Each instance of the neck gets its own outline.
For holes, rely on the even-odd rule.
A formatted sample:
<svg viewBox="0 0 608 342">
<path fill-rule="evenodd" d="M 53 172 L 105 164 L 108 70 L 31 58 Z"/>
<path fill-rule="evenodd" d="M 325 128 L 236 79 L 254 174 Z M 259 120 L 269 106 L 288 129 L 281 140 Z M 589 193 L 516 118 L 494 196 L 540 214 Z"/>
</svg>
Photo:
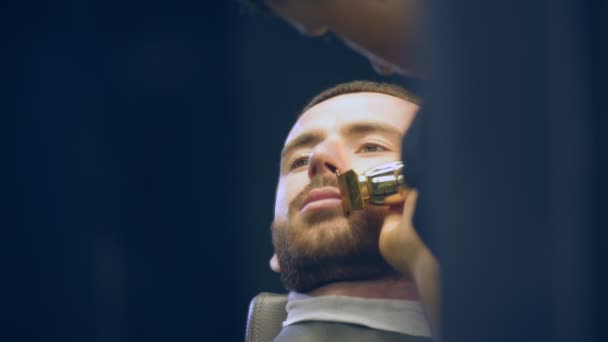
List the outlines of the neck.
<svg viewBox="0 0 608 342">
<path fill-rule="evenodd" d="M 387 299 L 414 300 L 419 300 L 418 293 L 414 284 L 410 279 L 402 276 L 389 276 L 378 279 L 361 281 L 354 281 L 336 282 L 322 286 L 305 294 L 312 296 L 336 295 L 366 298 Z"/>
</svg>

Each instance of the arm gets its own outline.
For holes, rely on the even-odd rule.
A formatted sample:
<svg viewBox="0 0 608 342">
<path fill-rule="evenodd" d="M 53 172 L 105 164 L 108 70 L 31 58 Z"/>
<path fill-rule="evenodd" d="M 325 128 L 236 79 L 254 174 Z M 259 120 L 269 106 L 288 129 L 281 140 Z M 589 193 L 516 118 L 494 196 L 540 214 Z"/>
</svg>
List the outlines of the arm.
<svg viewBox="0 0 608 342">
<path fill-rule="evenodd" d="M 424 37 L 425 3 L 419 0 L 356 1 L 346 0 L 333 0 L 328 10 L 330 18 L 329 30 L 344 40 L 346 44 L 369 59 L 376 70 L 382 73 L 377 66 L 392 65 L 400 73 L 424 79 L 428 74 L 420 56 L 424 51 Z"/>
<path fill-rule="evenodd" d="M 380 237 L 380 250 L 384 258 L 400 273 L 411 276 L 418 290 L 426 314 L 429 319 L 435 340 L 440 340 L 440 295 L 440 266 L 435 258 L 419 237 L 412 224 L 412 220 L 418 193 L 413 189 L 407 195 L 403 209 L 399 208 L 391 208 L 391 213 L 385 218 Z"/>
<path fill-rule="evenodd" d="M 423 24 L 425 11 L 425 3 L 421 0 L 385 0 L 381 1 L 323 0 L 263 0 L 266 5 L 276 14 L 284 19 L 304 35 L 311 36 L 319 36 L 329 32 L 338 36 L 349 46 L 362 55 L 368 58 L 376 70 L 382 74 L 396 72 L 421 78 L 425 78 L 427 73 L 424 65 L 420 62 L 425 59 L 418 56 L 424 52 L 422 44 L 424 40 Z"/>
</svg>

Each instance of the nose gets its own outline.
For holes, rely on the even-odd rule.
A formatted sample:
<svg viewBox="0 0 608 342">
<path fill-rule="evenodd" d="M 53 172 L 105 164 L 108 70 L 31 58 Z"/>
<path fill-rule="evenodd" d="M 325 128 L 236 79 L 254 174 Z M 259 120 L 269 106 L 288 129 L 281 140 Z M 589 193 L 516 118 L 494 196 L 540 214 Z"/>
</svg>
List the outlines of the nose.
<svg viewBox="0 0 608 342">
<path fill-rule="evenodd" d="M 325 173 L 330 174 L 336 174 L 338 171 L 343 172 L 351 168 L 350 162 L 345 148 L 339 141 L 326 141 L 325 142 L 316 146 L 309 158 L 308 175 L 310 179 Z"/>
</svg>

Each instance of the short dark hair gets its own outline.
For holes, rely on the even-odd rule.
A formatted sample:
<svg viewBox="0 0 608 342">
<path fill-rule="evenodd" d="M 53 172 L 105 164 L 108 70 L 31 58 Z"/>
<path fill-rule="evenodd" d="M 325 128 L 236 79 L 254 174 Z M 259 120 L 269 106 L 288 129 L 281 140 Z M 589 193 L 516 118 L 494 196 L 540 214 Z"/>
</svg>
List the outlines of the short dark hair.
<svg viewBox="0 0 608 342">
<path fill-rule="evenodd" d="M 403 88 L 394 84 L 358 80 L 345 83 L 342 83 L 325 90 L 313 98 L 302 110 L 299 115 L 300 116 L 312 107 L 331 98 L 341 95 L 354 93 L 367 92 L 378 93 L 392 96 L 420 105 L 422 100 Z"/>
</svg>

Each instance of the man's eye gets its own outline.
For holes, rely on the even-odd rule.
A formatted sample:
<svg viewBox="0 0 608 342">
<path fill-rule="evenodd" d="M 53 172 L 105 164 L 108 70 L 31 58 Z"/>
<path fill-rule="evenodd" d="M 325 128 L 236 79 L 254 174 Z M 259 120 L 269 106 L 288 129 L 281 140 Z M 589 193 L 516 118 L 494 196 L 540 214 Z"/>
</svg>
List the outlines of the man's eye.
<svg viewBox="0 0 608 342">
<path fill-rule="evenodd" d="M 308 164 L 308 160 L 309 160 L 308 156 L 304 157 L 300 157 L 293 161 L 290 166 L 290 170 L 291 170 L 305 166 Z"/>
<path fill-rule="evenodd" d="M 387 148 L 384 147 L 376 144 L 368 143 L 369 144 L 365 144 L 358 150 L 361 152 L 367 153 L 380 152 L 387 151 Z"/>
</svg>

